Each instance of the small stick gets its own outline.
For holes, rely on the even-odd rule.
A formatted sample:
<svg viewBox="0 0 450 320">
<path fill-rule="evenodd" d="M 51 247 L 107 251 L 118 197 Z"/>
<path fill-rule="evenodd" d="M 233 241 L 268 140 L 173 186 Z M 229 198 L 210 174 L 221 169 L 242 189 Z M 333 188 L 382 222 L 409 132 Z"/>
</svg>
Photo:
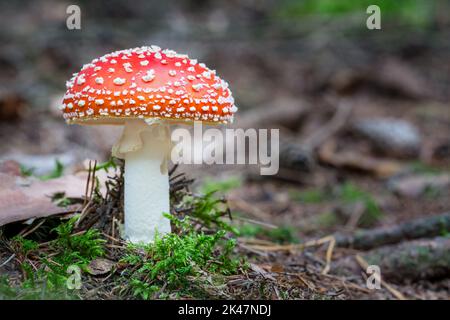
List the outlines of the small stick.
<svg viewBox="0 0 450 320">
<path fill-rule="evenodd" d="M 383 286 L 395 297 L 399 300 L 407 300 L 405 296 L 400 292 L 391 286 L 387 283 L 380 277 L 380 281 Z M 361 256 L 360 255 L 356 255 L 355 258 L 358 263 L 363 270 L 365 273 L 369 265 L 365 259 Z"/>
<path fill-rule="evenodd" d="M 27 229 L 23 229 L 19 234 L 20 235 L 23 237 L 25 237 L 30 234 L 37 230 L 40 226 L 42 226 L 43 223 L 44 225 L 45 219 L 44 219 L 38 223 L 38 224 L 27 231 L 25 230 Z"/>
<path fill-rule="evenodd" d="M 80 216 L 76 223 L 75 222 L 75 227 L 78 227 L 82 220 L 86 217 L 88 213 L 90 213 L 93 207 L 92 204 L 92 199 L 90 199 L 88 203 L 86 205 L 81 212 Z"/>
<path fill-rule="evenodd" d="M 102 231 L 102 235 L 111 240 L 119 243 L 124 243 L 124 242 L 107 234 L 103 232 Z"/>
<path fill-rule="evenodd" d="M 92 196 L 95 189 L 96 177 L 96 172 L 97 160 L 95 160 L 92 172 L 91 191 L 90 189 L 90 192 L 89 199 L 92 199 Z"/>
<path fill-rule="evenodd" d="M 84 208 L 87 202 L 89 187 L 90 183 L 91 171 L 91 160 L 89 160 L 89 164 L 88 175 L 85 190 L 85 195 L 83 205 Z"/>
<path fill-rule="evenodd" d="M 15 253 L 13 254 L 4 262 L 0 265 L 0 268 L 4 266 L 10 262 L 16 255 Z"/>
<path fill-rule="evenodd" d="M 324 269 L 322 270 L 322 274 L 326 274 L 329 272 L 331 263 L 332 255 L 336 242 L 334 236 L 330 235 L 316 240 L 312 240 L 307 242 L 303 244 L 276 245 L 264 246 L 266 245 L 250 245 L 249 247 L 255 250 L 266 251 L 292 251 L 296 249 L 302 250 L 307 247 L 318 246 L 328 242 L 328 246 L 326 254 L 326 263 Z"/>
<path fill-rule="evenodd" d="M 168 173 L 169 177 L 175 172 L 178 167 L 178 164 L 175 164 L 169 171 Z"/>
<path fill-rule="evenodd" d="M 271 229 L 276 229 L 279 228 L 275 225 L 261 221 L 256 220 L 242 217 L 234 217 L 234 219 L 248 222 L 256 225 L 260 225 Z"/>
</svg>

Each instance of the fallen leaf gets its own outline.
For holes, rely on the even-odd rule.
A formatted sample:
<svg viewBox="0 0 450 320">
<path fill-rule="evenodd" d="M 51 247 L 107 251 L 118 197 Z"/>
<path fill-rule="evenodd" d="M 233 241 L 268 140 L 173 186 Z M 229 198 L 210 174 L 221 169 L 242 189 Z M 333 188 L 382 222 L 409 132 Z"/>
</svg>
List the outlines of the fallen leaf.
<svg viewBox="0 0 450 320">
<path fill-rule="evenodd" d="M 64 214 L 79 209 L 79 205 L 74 205 L 66 207 L 60 207 L 51 200 L 52 195 L 63 192 L 67 198 L 80 198 L 84 195 L 85 191 L 87 176 L 87 172 L 83 172 L 75 175 L 68 175 L 55 179 L 44 181 L 34 179 L 19 177 L 7 174 L 0 173 L 0 226 L 13 222 L 27 220 L 33 218 L 45 217 L 57 214 Z M 99 179 L 103 187 L 104 180 L 102 175 Z"/>
<path fill-rule="evenodd" d="M 112 261 L 107 259 L 99 258 L 91 261 L 87 267 L 87 271 L 92 275 L 103 275 L 111 271 L 114 266 L 115 266 L 115 262 Z"/>
</svg>

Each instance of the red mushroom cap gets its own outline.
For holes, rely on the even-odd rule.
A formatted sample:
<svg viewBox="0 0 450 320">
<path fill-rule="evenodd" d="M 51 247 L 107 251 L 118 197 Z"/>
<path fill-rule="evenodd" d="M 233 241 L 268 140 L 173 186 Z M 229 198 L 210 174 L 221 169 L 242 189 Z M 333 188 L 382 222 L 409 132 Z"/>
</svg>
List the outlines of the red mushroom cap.
<svg viewBox="0 0 450 320">
<path fill-rule="evenodd" d="M 68 123 L 122 123 L 127 118 L 155 118 L 175 120 L 218 122 L 224 123 L 232 122 L 234 113 L 238 111 L 227 83 L 216 75 L 214 70 L 210 70 L 203 64 L 171 50 L 162 50 L 156 46 L 123 50 L 107 54 L 86 65 L 67 82 L 67 89 L 61 108 Z"/>
</svg>

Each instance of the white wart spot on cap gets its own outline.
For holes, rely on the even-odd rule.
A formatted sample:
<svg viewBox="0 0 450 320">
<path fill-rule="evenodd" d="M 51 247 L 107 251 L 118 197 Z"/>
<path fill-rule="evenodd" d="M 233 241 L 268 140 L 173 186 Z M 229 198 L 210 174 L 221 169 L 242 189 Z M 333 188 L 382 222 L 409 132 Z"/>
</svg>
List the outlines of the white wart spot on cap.
<svg viewBox="0 0 450 320">
<path fill-rule="evenodd" d="M 122 85 L 127 81 L 123 78 L 118 77 L 114 79 L 113 82 L 114 84 L 118 85 Z"/>
<path fill-rule="evenodd" d="M 84 84 L 86 82 L 86 78 L 85 80 L 84 75 L 80 75 L 82 76 L 79 76 L 77 80 L 77 84 L 80 85 Z"/>
<path fill-rule="evenodd" d="M 148 82 L 152 81 L 155 77 L 155 71 L 152 69 L 151 69 L 146 72 L 146 73 L 142 78 L 142 79 L 144 82 Z"/>
<path fill-rule="evenodd" d="M 125 70 L 127 73 L 131 73 L 133 71 L 131 65 L 131 63 L 127 62 L 128 63 L 124 63 L 123 66 Z"/>
</svg>

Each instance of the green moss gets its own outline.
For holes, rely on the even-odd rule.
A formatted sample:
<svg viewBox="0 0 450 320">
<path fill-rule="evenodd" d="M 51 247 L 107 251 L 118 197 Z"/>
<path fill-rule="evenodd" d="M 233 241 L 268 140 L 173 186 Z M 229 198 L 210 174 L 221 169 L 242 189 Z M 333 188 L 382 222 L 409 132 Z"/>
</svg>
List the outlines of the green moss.
<svg viewBox="0 0 450 320">
<path fill-rule="evenodd" d="M 339 220 L 335 213 L 331 212 L 324 212 L 317 215 L 317 217 L 315 219 L 317 224 L 321 227 L 327 228 L 331 227 L 335 225 L 339 222 Z"/>
<path fill-rule="evenodd" d="M 202 298 L 208 295 L 207 286 L 216 288 L 226 284 L 226 277 L 247 268 L 247 264 L 233 252 L 237 241 L 232 237 L 239 232 L 227 221 L 231 216 L 225 200 L 217 196 L 214 191 L 204 195 L 186 196 L 175 207 L 175 211 L 183 212 L 177 217 L 166 215 L 171 219 L 175 232 L 162 236 L 157 236 L 152 244 L 139 246 L 131 245 L 125 250 L 115 252 L 121 257 L 121 272 L 113 274 L 111 278 L 126 292 L 143 299 L 156 297 L 161 299 L 177 296 Z M 80 216 L 75 216 L 68 221 L 62 223 L 60 219 L 48 219 L 33 235 L 34 240 L 17 237 L 7 241 L 19 260 L 23 277 L 19 285 L 10 283 L 8 279 L 2 279 L 0 283 L 0 298 L 29 299 L 80 299 L 81 292 L 77 290 L 69 290 L 67 285 L 69 280 L 68 267 L 77 266 L 84 272 L 91 261 L 105 254 L 105 241 L 97 229 L 88 229 L 76 233 L 75 224 Z M 63 193 L 53 199 L 64 204 L 67 200 Z M 83 273 L 83 279 L 89 279 L 88 273 Z M 288 237 L 281 233 L 278 237 Z M 39 234 L 45 231 L 45 235 Z"/>
<path fill-rule="evenodd" d="M 226 232 L 222 230 L 209 234 L 194 229 L 188 216 L 181 221 L 169 215 L 165 215 L 181 230 L 182 234 L 169 233 L 163 236 L 156 235 L 153 243 L 145 245 L 129 245 L 127 254 L 120 261 L 128 265 L 126 273 L 130 272 L 125 278 L 129 278 L 133 295 L 145 299 L 154 298 L 157 293 L 159 298 L 167 296 L 172 292 L 178 292 L 182 295 L 198 297 L 201 293 L 201 283 L 207 280 L 203 277 L 206 273 L 211 281 L 213 274 L 217 280 L 219 275 L 223 276 L 235 274 L 239 267 L 243 266 L 242 261 L 232 257 L 232 253 L 237 241 L 233 239 L 225 239 Z"/>
<path fill-rule="evenodd" d="M 382 218 L 383 214 L 376 201 L 370 193 L 366 192 L 354 185 L 350 183 L 346 183 L 340 187 L 338 193 L 341 200 L 345 203 L 351 204 L 359 202 L 363 203 L 365 208 L 364 212 L 359 221 L 360 226 L 370 226 L 374 224 Z"/>
<path fill-rule="evenodd" d="M 183 197 L 181 207 L 189 209 L 189 216 L 197 221 L 206 228 L 215 228 L 219 230 L 225 230 L 233 233 L 238 234 L 238 230 L 228 223 L 224 221 L 223 217 L 232 217 L 225 200 L 223 198 L 219 198 L 215 195 L 215 191 L 211 192 L 200 196 L 199 195 L 195 196 L 187 195 Z"/>
<path fill-rule="evenodd" d="M 36 241 L 25 239 L 24 237 L 20 236 L 16 236 L 12 238 L 10 242 L 10 246 L 14 252 L 20 254 L 20 255 L 25 256 L 30 252 L 37 249 L 39 245 Z"/>
<path fill-rule="evenodd" d="M 206 178 L 200 188 L 200 192 L 203 194 L 208 194 L 217 192 L 218 193 L 225 193 L 237 188 L 241 186 L 242 182 L 240 178 L 236 176 L 233 176 L 223 180 L 214 180 L 210 178 Z"/>
<path fill-rule="evenodd" d="M 289 192 L 290 198 L 295 201 L 298 201 L 304 203 L 320 203 L 325 202 L 330 200 L 331 196 L 328 192 L 323 191 L 319 189 L 310 189 L 308 190 L 302 191 L 292 190 Z"/>
<path fill-rule="evenodd" d="M 275 10 L 275 16 L 279 18 L 303 18 L 310 15 L 330 16 L 329 17 L 347 14 L 359 14 L 362 18 L 367 18 L 366 10 L 369 5 L 379 5 L 382 16 L 386 19 L 391 19 L 419 27 L 424 27 L 430 24 L 432 20 L 433 9 L 434 5 L 432 1 L 405 0 L 401 1 L 365 0 L 360 1 L 346 0 L 306 0 L 302 1 L 290 0 L 283 0 L 279 2 L 278 10 Z"/>
<path fill-rule="evenodd" d="M 62 252 L 62 253 L 59 257 L 61 261 L 73 264 L 87 264 L 92 260 L 103 255 L 104 251 L 103 245 L 105 240 L 101 239 L 99 231 L 96 229 L 87 229 L 84 233 L 75 235 L 72 234 L 75 222 L 76 222 L 80 216 L 76 215 L 67 222 L 61 224 L 53 230 L 57 233 L 57 238 L 52 243 L 53 248 Z"/>
<path fill-rule="evenodd" d="M 278 243 L 298 243 L 299 240 L 295 233 L 295 228 L 288 226 L 283 226 L 275 228 L 265 228 L 261 226 L 252 224 L 245 224 L 240 226 L 238 230 L 240 235 L 246 237 L 261 237 L 266 238 L 271 241 Z"/>
<path fill-rule="evenodd" d="M 431 166 L 420 161 L 414 161 L 409 164 L 409 168 L 413 173 L 431 175 L 437 175 L 445 172 L 445 170 Z"/>
<path fill-rule="evenodd" d="M 100 238 L 100 233 L 94 229 L 90 229 L 80 234 L 73 234 L 73 229 L 78 216 L 75 216 L 67 222 L 62 223 L 51 231 L 56 234 L 56 238 L 48 244 L 48 250 L 41 250 L 37 242 L 17 236 L 10 240 L 9 246 L 14 251 L 21 262 L 20 264 L 24 277 L 23 282 L 18 286 L 10 287 L 9 291 L 4 288 L 0 290 L 8 294 L 14 292 L 17 299 L 70 299 L 77 298 L 76 291 L 67 289 L 68 269 L 71 266 L 77 266 L 83 269 L 92 260 L 103 255 L 104 251 L 103 246 L 104 240 Z M 27 256 L 32 254 L 35 256 L 32 265 Z M 4 280 L 2 286 L 10 285 Z"/>
</svg>

